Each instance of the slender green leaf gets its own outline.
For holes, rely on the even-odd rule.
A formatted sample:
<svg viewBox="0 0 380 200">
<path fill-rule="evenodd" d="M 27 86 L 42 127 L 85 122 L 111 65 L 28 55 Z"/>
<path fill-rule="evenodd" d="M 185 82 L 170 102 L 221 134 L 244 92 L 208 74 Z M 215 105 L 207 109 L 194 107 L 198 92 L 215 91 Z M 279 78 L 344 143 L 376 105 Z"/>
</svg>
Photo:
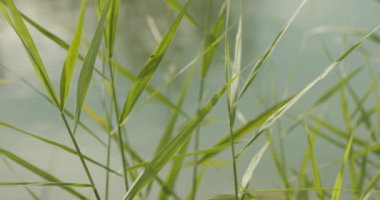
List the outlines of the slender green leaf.
<svg viewBox="0 0 380 200">
<path fill-rule="evenodd" d="M 350 81 L 351 81 L 352 78 L 356 77 L 359 73 L 363 69 L 365 65 L 359 67 L 354 70 L 348 75 L 341 80 L 335 85 L 328 90 L 317 100 L 315 102 L 313 105 L 316 106 L 320 105 L 327 100 L 337 92 Z"/>
<path fill-rule="evenodd" d="M 272 54 L 274 50 L 285 34 L 294 20 L 305 4 L 306 4 L 307 0 L 303 0 L 302 2 L 287 22 L 282 30 L 277 34 L 275 38 L 270 45 L 260 57 L 256 62 L 247 79 L 239 96 L 239 98 L 242 97 L 251 84 L 255 78 L 258 72 L 262 67 L 265 62 Z"/>
<path fill-rule="evenodd" d="M 242 177 L 240 192 L 241 192 L 240 194 L 244 193 L 245 191 L 248 187 L 249 183 L 251 180 L 253 176 L 253 173 L 256 168 L 261 160 L 269 145 L 268 141 L 255 155 L 252 159 L 250 163 Z"/>
<path fill-rule="evenodd" d="M 21 13 L 23 18 L 32 26 L 37 30 L 47 37 L 49 39 L 64 49 L 67 50 L 69 49 L 70 45 L 53 33 L 44 28 L 27 16 L 25 14 Z M 148 92 L 156 95 L 154 95 L 157 100 L 170 108 L 171 108 L 178 111 L 178 108 L 176 108 L 174 103 L 171 101 L 164 95 L 156 90 L 152 85 L 148 84 L 144 89 Z M 122 66 L 113 59 L 112 60 L 112 66 L 124 77 L 130 80 L 135 81 L 137 78 L 132 72 Z M 179 110 L 181 114 L 182 115 L 186 117 L 188 117 L 188 116 L 184 111 L 180 110 Z M 104 77 L 102 73 L 95 68 L 94 70 L 99 74 Z M 78 56 L 80 60 L 84 60 L 83 56 L 79 54 Z"/>
<path fill-rule="evenodd" d="M 305 87 L 295 94 L 292 98 L 265 121 L 263 125 L 262 124 L 258 130 L 258 133 L 252 136 L 248 143 L 243 147 L 240 153 L 241 153 L 258 138 L 264 130 L 272 126 L 273 123 L 278 119 L 297 102 L 315 85 L 320 81 L 326 77 L 332 70 L 349 55 L 361 44 L 380 28 L 380 26 L 378 26 L 366 35 L 364 36 L 353 45 L 347 50 L 325 69 L 322 73 L 313 80 L 306 85 Z"/>
<path fill-rule="evenodd" d="M 65 145 L 54 141 L 43 137 L 36 134 L 32 133 L 29 132 L 19 128 L 7 123 L 0 121 L 0 126 L 6 127 L 10 129 L 14 130 L 20 133 L 25 135 L 36 139 L 47 144 L 54 146 L 74 155 L 78 155 L 77 151 Z M 83 158 L 88 161 L 116 175 L 121 176 L 118 172 L 109 168 L 89 157 L 90 156 L 83 155 Z"/>
<path fill-rule="evenodd" d="M 106 0 L 103 7 L 102 14 L 100 18 L 95 32 L 92 39 L 91 44 L 83 63 L 80 73 L 77 88 L 77 98 L 76 102 L 75 121 L 75 128 L 79 120 L 82 109 L 92 77 L 92 75 L 97 55 L 102 38 L 107 16 L 112 0 Z"/>
<path fill-rule="evenodd" d="M 271 152 L 272 158 L 273 161 L 280 176 L 281 181 L 285 188 L 291 188 L 291 187 L 288 174 L 286 168 L 287 168 L 286 165 L 280 157 L 273 143 L 272 136 L 271 136 L 269 131 L 267 131 L 267 139 L 270 145 Z M 287 200 L 292 198 L 292 190 L 287 190 L 286 193 Z"/>
<path fill-rule="evenodd" d="M 234 79 L 233 79 L 222 87 L 200 110 L 194 117 L 186 122 L 186 123 L 176 136 L 157 154 L 146 168 L 143 173 L 141 173 L 136 181 L 132 185 L 129 191 L 125 195 L 123 199 L 129 200 L 134 198 L 148 183 L 152 181 L 157 174 L 167 163 L 178 151 L 183 145 L 187 143 L 191 136 L 193 132 L 199 125 L 206 116 L 214 107 L 218 101 L 223 95 L 226 90 Z"/>
<path fill-rule="evenodd" d="M 16 78 L 20 80 L 24 83 L 34 91 L 45 100 L 49 103 L 54 106 L 54 102 L 46 95 L 38 89 L 25 79 L 21 77 L 14 72 L 10 69 L 4 66 L 0 66 L 3 67 L 13 74 Z M 79 126 L 97 140 L 101 145 L 106 146 L 104 142 L 87 126 L 80 120 L 79 122 Z M 74 118 L 74 116 L 69 110 L 65 109 L 63 110 L 64 114 L 73 120 Z"/>
<path fill-rule="evenodd" d="M 324 197 L 320 176 L 321 178 L 318 165 L 317 160 L 314 149 L 315 137 L 315 135 L 310 135 L 310 131 L 308 127 L 306 125 L 305 127 L 307 135 L 307 140 L 309 145 L 309 149 L 312 165 L 314 177 L 314 187 L 317 188 L 322 188 L 318 190 L 317 191 L 318 199 L 320 200 L 324 200 Z"/>
<path fill-rule="evenodd" d="M 221 194 L 223 195 L 218 195 L 204 199 L 207 200 L 236 200 L 236 198 L 234 194 Z"/>
<path fill-rule="evenodd" d="M 252 131 L 259 127 L 271 116 L 275 113 L 292 98 L 288 98 L 278 103 L 269 109 L 268 109 L 262 113 L 252 120 L 251 120 L 247 123 L 234 131 L 233 134 L 234 141 L 237 141 Z M 230 141 L 230 136 L 228 135 L 224 137 L 216 144 L 212 147 L 217 151 L 212 151 L 210 152 L 205 154 L 199 161 L 201 163 L 221 152 L 225 149 L 229 147 Z"/>
<path fill-rule="evenodd" d="M 178 1 L 179 0 L 165 0 L 164 2 L 171 8 L 178 12 L 180 12 L 183 8 Z M 188 11 L 186 11 L 185 14 L 185 18 L 192 24 L 198 27 L 199 26 L 193 17 L 192 17 Z"/>
<path fill-rule="evenodd" d="M 204 44 L 205 48 L 210 48 L 203 56 L 201 70 L 201 77 L 203 80 L 206 76 L 208 72 L 212 60 L 217 47 L 220 42 L 219 40 L 218 42 L 218 38 L 222 33 L 224 23 L 225 25 L 226 11 L 226 6 L 222 6 L 222 7 L 214 25 L 212 27 L 210 32 L 207 36 Z"/>
<path fill-rule="evenodd" d="M 52 175 L 39 168 L 25 160 L 13 153 L 2 148 L 0 148 L 0 154 L 4 155 L 5 156 L 9 159 L 15 162 L 29 171 L 39 176 L 48 181 L 53 182 L 61 183 L 62 181 L 59 180 L 59 179 Z M 60 187 L 68 192 L 74 196 L 81 199 L 86 199 L 85 197 L 76 191 L 69 187 L 64 185 L 62 185 L 58 187 Z"/>
<path fill-rule="evenodd" d="M 76 183 L 55 182 L 0 182 L 0 187 L 5 187 L 26 186 L 31 186 L 35 187 L 36 186 L 41 187 L 52 186 L 56 186 L 63 187 L 63 186 L 72 188 L 73 187 L 79 187 L 77 188 L 84 187 L 91 187 L 91 185 L 90 184 Z"/>
<path fill-rule="evenodd" d="M 82 31 L 84 26 L 84 19 L 87 0 L 82 0 L 81 8 L 80 9 L 80 13 L 77 25 L 76 31 L 73 38 L 72 42 L 68 50 L 67 54 L 62 71 L 61 75 L 60 88 L 60 104 L 61 110 L 64 109 L 67 97 L 69 93 L 71 83 L 75 69 L 76 64 L 82 35 Z"/>
<path fill-rule="evenodd" d="M 161 138 L 159 145 L 157 146 L 156 155 L 170 140 L 174 131 L 175 126 L 178 120 L 179 113 L 175 111 L 174 111 L 171 117 L 163 135 Z M 169 172 L 168 174 L 165 182 L 167 187 L 173 190 L 180 171 L 182 168 L 184 158 L 178 158 L 173 161 L 172 167 Z M 185 98 L 193 76 L 193 72 L 195 68 L 194 66 L 188 74 L 183 83 L 181 88 L 180 95 L 177 102 L 177 107 L 181 108 Z M 158 197 L 159 200 L 162 200 L 167 199 L 169 194 L 164 187 L 163 187 Z M 186 152 L 187 148 L 188 145 L 185 144 L 179 151 L 179 153 L 181 153 Z"/>
<path fill-rule="evenodd" d="M 19 37 L 25 49 L 34 68 L 37 75 L 46 91 L 49 96 L 56 106 L 60 105 L 59 104 L 55 91 L 47 72 L 44 64 L 37 48 L 27 28 L 22 19 L 21 15 L 14 4 L 13 0 L 7 0 L 6 3 L 10 11 L 13 21 L 9 21 L 10 20 L 9 16 L 5 13 L 5 9 L 0 3 L 1 11 L 6 18 L 14 30 Z"/>
<path fill-rule="evenodd" d="M 350 130 L 350 135 L 346 148 L 343 159 L 341 165 L 340 169 L 337 175 L 334 186 L 335 189 L 332 195 L 332 200 L 339 200 L 340 198 L 340 191 L 342 186 L 343 178 L 343 174 L 345 166 L 350 155 L 354 139 L 354 133 L 351 131 Z M 345 113 L 346 113 L 346 111 L 342 111 Z"/>
<path fill-rule="evenodd" d="M 368 185 L 365 189 L 363 193 L 363 196 L 365 196 L 369 195 L 372 191 L 374 187 L 375 187 L 378 182 L 380 178 L 380 170 L 378 170 L 376 174 L 373 176 Z"/>
<path fill-rule="evenodd" d="M 179 25 L 191 0 L 188 0 L 182 10 L 178 15 L 174 22 L 172 24 L 168 31 L 156 48 L 141 71 L 136 81 L 135 80 L 125 101 L 122 113 L 120 119 L 120 124 L 123 124 L 126 119 L 127 118 L 143 90 L 154 74 L 167 50 L 177 31 Z"/>
</svg>

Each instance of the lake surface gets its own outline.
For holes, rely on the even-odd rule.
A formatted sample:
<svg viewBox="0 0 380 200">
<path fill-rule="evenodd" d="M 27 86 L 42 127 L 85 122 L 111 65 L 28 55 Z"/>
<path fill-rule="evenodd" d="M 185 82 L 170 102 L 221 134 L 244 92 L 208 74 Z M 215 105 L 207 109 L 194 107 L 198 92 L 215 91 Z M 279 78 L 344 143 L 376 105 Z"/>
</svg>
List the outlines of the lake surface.
<svg viewBox="0 0 380 200">
<path fill-rule="evenodd" d="M 369 31 L 378 25 L 380 5 L 377 1 L 333 0 L 310 0 L 300 13 L 259 76 L 249 94 L 240 101 L 241 111 L 247 119 L 252 119 L 262 111 L 281 99 L 299 90 L 316 76 L 333 61 L 327 56 L 323 44 L 330 52 L 332 57 L 336 58 L 360 37 L 340 30 L 358 30 Z M 12 70 L 2 69 L 0 79 L 7 82 L 0 82 L 0 120 L 37 134 L 71 146 L 71 142 L 57 111 L 54 107 L 49 104 L 15 75 L 19 76 L 42 91 L 40 84 L 19 40 L 5 20 L 0 17 L 0 64 Z M 115 59 L 135 73 L 141 68 L 157 43 L 148 26 L 147 19 L 155 18 L 159 31 L 164 33 L 175 14 L 161 1 L 148 0 L 144 1 L 124 1 L 122 7 L 120 32 L 116 48 Z M 278 1 L 274 0 L 244 1 L 243 66 L 255 60 L 267 47 L 301 2 L 297 0 Z M 87 182 L 78 158 L 11 130 L 0 127 L 0 147 L 8 150 L 55 175 L 65 182 Z M 30 17 L 66 41 L 70 41 L 79 9 L 79 1 L 17 0 L 16 5 Z M 146 160 L 150 160 L 157 144 L 155 139 L 159 137 L 171 112 L 155 100 L 140 109 L 135 110 L 127 124 L 130 143 Z M 202 31 L 195 30 L 188 22 L 184 22 L 161 65 L 159 72 L 150 82 L 159 88 L 173 74 L 185 66 L 195 56 L 202 38 Z M 36 43 L 54 84 L 58 88 L 61 68 L 66 52 L 28 26 Z M 288 119 L 275 124 L 273 135 L 277 139 L 280 135 L 289 134 L 284 141 L 288 167 L 298 168 L 307 145 L 304 129 L 298 128 L 291 133 L 275 132 L 281 124 L 284 130 L 292 124 Z M 199 198 L 218 193 L 227 193 L 232 191 L 232 180 L 230 166 L 218 168 L 210 168 L 207 172 L 199 192 Z M 227 134 L 225 101 L 221 101 L 210 116 L 219 120 L 201 129 L 202 148 L 208 148 L 217 141 L 221 134 Z M 256 189 L 282 187 L 270 154 L 266 153 L 255 174 L 251 186 Z M 0 182 L 13 181 L 40 181 L 41 179 L 11 161 L 0 161 Z M 305 112 L 310 104 L 335 83 L 339 81 L 339 76 L 336 70 L 313 89 L 290 112 L 296 115 Z M 206 100 L 224 83 L 223 56 L 223 48 L 218 49 L 206 85 Z M 106 149 L 81 129 L 77 136 L 84 152 L 100 161 L 105 163 Z M 321 140 L 316 145 L 319 162 L 323 164 L 341 159 L 343 151 Z M 324 112 L 330 119 L 338 124 L 342 123 L 338 96 L 316 113 Z M 93 81 L 87 101 L 99 114 L 103 111 L 99 100 L 101 88 L 101 82 Z M 43 199 L 71 199 L 65 192 L 57 188 L 32 188 Z M 0 187 L 0 199 L 26 199 L 30 198 L 26 190 L 19 188 Z M 195 113 L 198 90 L 198 78 L 195 78 L 183 108 L 190 114 Z M 85 39 L 90 41 L 96 22 L 96 14 L 91 0 L 86 16 Z M 359 53 L 354 53 L 343 65 L 339 66 L 344 73 L 348 73 L 364 62 L 365 58 Z M 266 138 L 262 137 L 259 142 L 247 151 L 239 161 L 239 171 L 241 175 L 250 159 L 261 146 Z M 123 195 L 122 178 L 112 177 L 111 199 L 119 199 Z M 339 164 L 327 167 L 323 174 L 324 185 L 332 186 Z M 352 85 L 362 94 L 369 84 L 367 71 L 355 79 Z M 186 196 L 191 170 L 189 166 L 178 184 L 178 193 Z M 206 4 L 202 1 L 195 1 L 190 10 L 199 19 L 205 18 Z M 83 114 L 83 119 L 102 140 L 106 141 L 106 135 L 89 117 Z M 118 88 L 120 92 L 120 102 L 124 100 L 131 83 L 120 77 Z M 90 165 L 97 183 L 103 183 L 105 178 L 104 170 Z M 366 41 L 365 50 L 373 56 L 380 54 L 378 44 Z M 179 87 L 173 84 L 162 92 L 176 100 Z M 112 167 L 119 170 L 121 166 L 117 148 L 113 148 Z M 225 163 L 230 158 L 228 150 L 217 159 Z M 68 107 L 74 109 L 75 92 L 71 93 Z M 238 16 L 236 10 L 238 6 L 233 5 L 233 20 Z M 333 26 L 337 31 L 319 32 Z M 380 59 L 372 59 L 373 66 L 378 66 Z M 91 194 L 90 189 L 78 189 L 85 194 Z M 97 184 L 102 193 L 105 185 Z M 140 100 L 144 100 L 149 96 L 145 93 Z M 214 1 L 214 5 L 218 5 L 218 1 Z"/>
</svg>

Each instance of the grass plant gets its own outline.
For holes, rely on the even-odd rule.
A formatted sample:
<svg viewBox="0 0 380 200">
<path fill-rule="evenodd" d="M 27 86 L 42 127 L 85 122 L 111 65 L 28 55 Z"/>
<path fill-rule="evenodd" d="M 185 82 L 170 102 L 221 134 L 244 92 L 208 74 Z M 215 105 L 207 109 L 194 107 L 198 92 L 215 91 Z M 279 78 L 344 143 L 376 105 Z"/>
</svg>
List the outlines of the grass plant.
<svg viewBox="0 0 380 200">
<path fill-rule="evenodd" d="M 161 199 L 208 199 L 213 200 L 242 199 L 379 199 L 380 177 L 379 165 L 380 147 L 378 142 L 380 125 L 377 63 L 373 62 L 373 55 L 367 51 L 366 42 L 379 45 L 378 26 L 370 30 L 343 29 L 332 27 L 321 27 L 308 33 L 308 38 L 325 33 L 342 33 L 353 39 L 336 57 L 329 49 L 329 45 L 321 42 L 330 61 L 319 74 L 304 84 L 298 84 L 296 92 L 289 93 L 274 103 L 267 102 L 253 115 L 246 112 L 245 100 L 252 97 L 259 88 L 258 79 L 266 79 L 265 72 L 276 52 L 288 35 L 294 23 L 311 0 L 302 0 L 284 24 L 273 37 L 264 51 L 256 58 L 246 58 L 244 47 L 247 16 L 244 12 L 245 0 L 205 1 L 202 5 L 207 5 L 207 19 L 202 19 L 191 9 L 196 0 L 166 0 L 162 2 L 175 17 L 166 28 L 144 65 L 136 68 L 122 64 L 118 47 L 119 38 L 125 37 L 120 27 L 124 1 L 112 0 L 78 1 L 79 13 L 71 41 L 67 41 L 23 12 L 13 0 L 0 0 L 0 11 L 2 18 L 18 37 L 40 84 L 36 86 L 27 79 L 14 73 L 10 66 L 2 66 L 3 71 L 22 82 L 42 99 L 47 107 L 54 107 L 65 128 L 70 144 L 52 138 L 29 130 L 21 125 L 0 121 L 1 131 L 15 133 L 13 137 L 21 137 L 34 140 L 68 155 L 75 155 L 79 160 L 75 163 L 66 163 L 82 173 L 85 178 L 79 181 L 67 180 L 64 175 L 50 171 L 32 160 L 5 147 L 0 146 L 1 163 L 16 175 L 14 181 L 0 179 L 0 187 L 10 187 L 24 190 L 30 199 L 44 199 L 36 192 L 40 187 L 49 189 L 53 187 L 60 189 L 72 199 Z M 132 142 L 139 136 L 134 131 L 132 123 L 144 109 L 149 109 L 152 104 L 169 113 L 161 130 L 153 130 L 152 138 L 145 138 L 155 145 L 149 156 Z M 190 28 L 202 34 L 196 53 L 188 51 L 188 56 L 176 65 L 183 66 L 172 74 L 164 69 L 174 44 L 183 27 Z M 31 31 L 36 32 L 65 52 L 64 60 L 54 75 L 45 62 Z M 335 84 L 331 84 L 302 111 L 295 109 L 297 104 L 323 82 L 333 75 L 340 68 Z M 212 193 L 213 187 L 206 178 L 213 170 L 227 175 L 229 182 L 223 183 L 229 190 Z M 297 158 L 299 163 L 292 163 L 288 150 L 290 137 L 301 129 L 297 142 L 304 141 L 305 149 L 299 149 L 303 154 Z M 259 171 L 262 164 L 271 165 L 271 175 L 279 181 L 268 188 L 260 187 Z M 95 6 L 97 22 L 90 38 L 85 33 L 90 4 Z M 339 108 L 333 108 L 340 120 L 328 120 L 322 111 L 334 98 L 338 99 Z M 334 148 L 341 155 L 331 160 L 321 159 L 320 150 L 322 144 Z M 86 147 L 87 142 L 82 137 L 91 138 L 104 155 L 95 157 Z M 365 72 L 368 85 L 363 91 L 355 86 L 355 80 Z M 26 180 L 16 174 L 19 169 L 36 175 L 40 179 Z M 349 63 L 351 54 L 364 57 L 364 62 L 358 65 Z M 223 132 L 210 130 L 211 124 L 217 124 L 223 127 Z M 0 86 L 6 86 L 11 83 L 1 77 Z M 164 74 L 169 74 L 169 79 L 156 81 Z M 211 134 L 215 138 L 211 141 L 203 141 Z M 149 126 L 149 121 L 141 121 L 142 126 Z M 227 167 L 221 164 L 220 160 L 227 160 Z M 357 67 L 343 70 L 346 65 Z M 60 77 L 57 83 L 51 77 Z M 215 118 L 213 113 L 222 113 Z M 174 87 L 177 92 L 169 93 Z M 270 163 L 262 160 L 269 159 Z"/>
</svg>

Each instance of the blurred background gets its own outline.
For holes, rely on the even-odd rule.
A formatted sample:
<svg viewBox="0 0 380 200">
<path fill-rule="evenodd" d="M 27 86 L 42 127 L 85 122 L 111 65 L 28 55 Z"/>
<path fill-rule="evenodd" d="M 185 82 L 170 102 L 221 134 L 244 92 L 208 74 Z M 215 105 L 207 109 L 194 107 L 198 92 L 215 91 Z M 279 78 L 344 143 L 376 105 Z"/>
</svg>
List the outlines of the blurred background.
<svg viewBox="0 0 380 200">
<path fill-rule="evenodd" d="M 354 0 L 309 0 L 292 25 L 256 80 L 254 85 L 240 102 L 241 112 L 247 119 L 252 119 L 267 108 L 300 89 L 314 78 L 355 41 L 379 24 L 380 3 L 373 0 L 358 1 Z M 17 36 L 4 19 L 0 17 L 0 120 L 71 146 L 71 142 L 57 111 L 25 83 L 25 81 L 41 90 L 40 84 Z M 164 34 L 177 14 L 162 1 L 154 0 L 123 0 L 121 8 L 115 55 L 115 59 L 124 66 L 137 74 L 144 65 L 159 40 L 159 36 Z M 248 66 L 260 56 L 284 25 L 301 2 L 300 0 L 243 0 L 243 11 L 239 10 L 238 1 L 232 1 L 231 24 L 236 26 L 231 31 L 231 46 L 233 46 L 238 14 L 243 12 L 243 43 L 242 66 Z M 158 88 L 192 60 L 202 47 L 205 27 L 217 17 L 222 1 L 214 0 L 193 0 L 188 10 L 199 24 L 199 29 L 187 21 L 183 21 L 176 36 L 160 66 L 159 70 L 150 83 Z M 68 182 L 87 182 L 78 158 L 0 126 L 0 146 L 11 151 Z M 41 25 L 59 36 L 67 42 L 71 41 L 80 7 L 80 1 L 74 0 L 14 0 L 18 8 Z M 153 138 L 160 138 L 171 111 L 152 100 L 134 112 L 127 124 L 130 144 L 143 155 L 145 160 L 150 160 L 157 143 Z M 379 43 L 369 40 L 358 52 L 349 57 L 340 67 L 310 91 L 290 112 L 296 116 L 306 112 L 310 104 L 340 79 L 341 74 L 346 74 L 366 62 L 370 62 L 379 74 Z M 288 167 L 299 167 L 307 144 L 303 128 L 296 128 L 290 133 L 283 132 L 292 124 L 290 118 L 285 118 L 276 123 L 272 130 L 274 139 L 286 135 L 282 149 L 286 155 Z M 199 197 L 203 198 L 216 193 L 233 192 L 230 165 L 228 166 L 229 150 L 217 157 L 219 163 L 208 169 L 199 191 Z M 66 52 L 33 28 L 28 26 L 54 83 L 58 88 L 61 69 Z M 204 127 L 201 132 L 201 149 L 211 147 L 222 134 L 227 134 L 227 125 L 226 104 L 222 101 L 210 115 L 216 121 Z M 255 172 L 251 188 L 272 188 L 281 186 L 281 181 L 268 152 Z M 216 53 L 206 83 L 205 99 L 209 98 L 224 82 L 224 51 L 221 43 Z M 36 181 L 41 179 L 21 167 L 3 158 L 0 162 L 0 181 Z M 84 152 L 105 163 L 106 150 L 87 134 L 79 132 L 77 136 Z M 343 151 L 321 140 L 316 145 L 320 165 L 339 160 L 342 156 Z M 339 99 L 337 96 L 321 108 L 317 113 L 324 113 L 328 119 L 339 125 L 344 126 L 339 107 Z M 97 17 L 94 2 L 89 0 L 85 21 L 85 40 L 90 41 L 96 25 Z M 189 113 L 195 113 L 199 83 L 199 70 L 196 75 L 186 99 L 184 109 Z M 101 101 L 101 82 L 93 81 L 87 101 L 98 113 L 102 112 Z M 0 187 L 0 199 L 29 199 L 28 193 L 20 188 Z M 66 193 L 58 188 L 34 188 L 42 199 L 69 199 Z M 353 79 L 352 85 L 361 95 L 370 84 L 368 77 L 370 72 L 366 71 Z M 239 160 L 239 173 L 243 172 L 252 157 L 264 141 L 264 137 Z M 333 185 L 339 163 L 325 168 L 322 179 L 325 185 Z M 188 183 L 191 179 L 191 168 L 185 169 L 178 186 L 178 194 L 186 194 L 188 190 Z M 174 100 L 177 98 L 182 76 L 161 91 Z M 121 178 L 112 177 L 111 199 L 118 199 L 123 195 Z M 130 86 L 130 82 L 122 78 L 118 78 L 118 88 L 122 102 Z M 83 119 L 103 140 L 107 138 L 99 126 L 84 114 Z M 104 171 L 91 166 L 91 170 L 96 174 L 95 178 L 99 183 L 104 182 Z M 111 163 L 114 168 L 119 169 L 121 165 L 117 154 Z M 75 93 L 71 93 L 69 105 L 73 110 Z M 90 189 L 79 189 L 86 194 L 90 194 Z M 144 94 L 140 99 L 145 100 L 149 96 Z M 80 51 L 85 54 L 85 44 Z M 98 188 L 105 188 L 100 184 Z M 114 154 L 118 153 L 115 147 Z"/>
</svg>

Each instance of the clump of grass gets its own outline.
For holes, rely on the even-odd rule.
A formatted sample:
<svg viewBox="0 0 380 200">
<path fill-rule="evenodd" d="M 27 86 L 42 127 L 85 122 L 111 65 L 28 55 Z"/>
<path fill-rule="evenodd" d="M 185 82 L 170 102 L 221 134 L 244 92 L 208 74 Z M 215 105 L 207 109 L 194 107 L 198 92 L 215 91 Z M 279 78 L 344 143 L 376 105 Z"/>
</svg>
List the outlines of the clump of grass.
<svg viewBox="0 0 380 200">
<path fill-rule="evenodd" d="M 308 1 L 303 0 L 260 56 L 243 67 L 244 2 L 226 0 L 219 4 L 208 3 L 210 11 L 208 19 L 203 22 L 190 11 L 194 1 L 188 0 L 183 4 L 175 0 L 165 0 L 165 4 L 177 15 L 159 42 L 137 74 L 131 68 L 124 66 L 115 58 L 117 38 L 124 35 L 118 35 L 121 0 L 95 0 L 98 21 L 85 55 L 79 51 L 84 46 L 83 31 L 86 25 L 85 14 L 88 8 L 87 0 L 81 0 L 78 20 L 70 44 L 19 10 L 13 0 L 0 0 L 0 12 L 21 41 L 44 92 L 21 77 L 17 77 L 47 101 L 46 105 L 54 106 L 64 125 L 73 147 L 0 120 L 0 126 L 19 133 L 24 137 L 33 138 L 47 146 L 51 146 L 78 157 L 80 162 L 67 164 L 81 167 L 86 179 L 85 183 L 65 180 L 20 156 L 6 148 L 0 147 L 0 154 L 5 158 L 4 163 L 13 171 L 12 167 L 6 163 L 10 161 L 39 176 L 42 180 L 0 181 L 0 187 L 23 187 L 34 200 L 40 198 L 33 190 L 37 187 L 58 187 L 77 199 L 110 199 L 111 189 L 117 188 L 121 195 L 113 198 L 126 199 L 197 199 L 204 198 L 198 190 L 207 190 L 214 186 L 201 184 L 217 154 L 230 150 L 229 163 L 231 180 L 228 184 L 232 190 L 210 195 L 209 199 L 269 199 L 273 198 L 296 199 L 340 199 L 346 191 L 354 199 L 370 199 L 379 186 L 380 173 L 376 159 L 380 154 L 377 138 L 378 127 L 374 121 L 379 122 L 379 99 L 377 87 L 378 78 L 369 61 L 369 55 L 365 54 L 366 62 L 346 75 L 342 73 L 339 81 L 324 92 L 304 113 L 287 115 L 294 105 L 347 59 L 350 54 L 364 51 L 359 46 L 368 39 L 378 43 L 376 32 L 379 27 L 365 33 L 351 30 L 346 33 L 361 37 L 347 48 L 317 76 L 299 89 L 245 122 L 239 123 L 240 110 L 245 109 L 241 102 L 251 88 L 256 89 L 255 81 L 265 68 L 267 63 Z M 133 133 L 127 132 L 128 122 L 140 108 L 148 107 L 152 98 L 158 101 L 159 106 L 171 111 L 164 129 L 157 132 L 162 133 L 150 158 L 146 159 L 132 143 Z M 159 74 L 162 64 L 183 22 L 192 28 L 204 31 L 204 37 L 197 52 L 186 65 L 160 87 L 151 83 L 153 78 Z M 61 66 L 59 87 L 55 87 L 27 24 L 66 51 L 65 59 Z M 307 147 L 299 170 L 289 165 L 284 146 L 288 145 L 284 139 L 298 127 L 303 128 Z M 323 163 L 318 158 L 318 143 L 320 139 L 342 151 L 342 157 L 336 159 L 339 165 L 333 185 L 326 184 Z M 226 109 L 225 115 L 218 117 L 226 119 L 225 134 L 217 134 L 218 142 L 213 145 L 202 146 L 202 133 L 211 113 L 221 105 Z M 255 172 L 269 150 L 282 187 L 262 189 L 256 187 Z M 344 128 L 325 119 L 315 110 L 325 105 L 338 93 L 340 101 L 340 110 Z M 81 130 L 97 141 L 97 145 L 105 150 L 105 163 L 83 152 L 83 143 L 77 135 Z M 224 69 L 216 68 L 224 73 L 224 82 L 213 95 L 208 95 L 208 85 L 214 75 L 213 62 L 220 57 L 224 60 Z M 103 91 L 99 98 L 104 113 L 100 114 L 90 105 L 95 101 L 87 97 L 92 90 L 91 85 L 94 80 L 101 80 Z M 364 69 L 368 69 L 372 83 L 362 95 L 351 86 L 352 82 Z M 191 114 L 185 105 L 192 88 L 197 88 L 195 108 Z M 164 90 L 175 82 L 181 84 L 176 102 Z M 100 136 L 82 115 L 83 112 L 102 129 L 104 135 Z M 292 121 L 288 129 L 276 128 L 276 123 L 283 118 Z M 125 96 L 119 78 L 124 78 L 131 81 Z M 190 181 L 182 177 L 187 170 L 186 160 L 192 168 Z M 187 180 L 187 194 L 179 193 L 184 189 L 178 186 Z M 105 177 L 101 178 L 91 167 L 96 167 L 105 173 Z M 236 22 L 231 9 L 235 3 L 238 8 Z M 112 179 L 120 179 L 124 186 L 114 185 Z M 364 128 L 366 135 L 357 135 L 358 128 Z M 248 154 L 251 160 L 247 165 L 242 158 Z M 285 132 L 278 140 L 275 132 Z M 78 190 L 78 188 L 91 188 L 91 194 L 86 190 Z M 259 147 L 253 154 L 247 150 Z M 216 14 L 211 11 L 215 6 L 219 10 Z M 366 103 L 371 96 L 373 106 Z M 116 167 L 113 162 L 116 158 L 120 162 Z M 74 102 L 69 98 L 71 94 L 76 96 Z M 180 77 L 184 77 L 182 81 L 176 81 Z M 113 151 L 116 144 L 118 152 Z M 145 93 L 150 94 L 145 100 Z M 225 96 L 226 104 L 222 104 Z"/>
</svg>

